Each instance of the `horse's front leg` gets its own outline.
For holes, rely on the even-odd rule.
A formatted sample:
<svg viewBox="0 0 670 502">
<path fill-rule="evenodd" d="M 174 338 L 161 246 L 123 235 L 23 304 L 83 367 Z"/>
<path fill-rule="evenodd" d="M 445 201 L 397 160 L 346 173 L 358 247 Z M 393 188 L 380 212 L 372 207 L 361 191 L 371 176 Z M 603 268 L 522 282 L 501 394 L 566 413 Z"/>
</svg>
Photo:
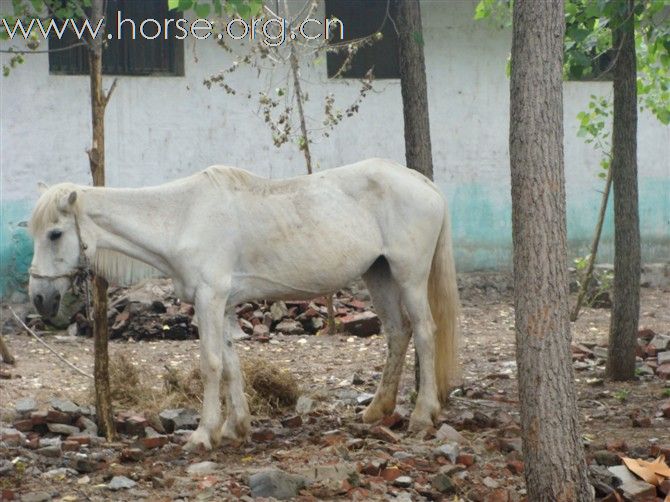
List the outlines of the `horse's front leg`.
<svg viewBox="0 0 670 502">
<path fill-rule="evenodd" d="M 222 355 L 224 324 L 224 313 L 227 297 L 208 288 L 196 291 L 195 307 L 199 317 L 200 359 L 201 376 L 204 384 L 204 391 L 202 411 L 199 426 L 192 434 L 184 448 L 190 450 L 196 449 L 201 446 L 208 450 L 212 448 L 212 442 L 217 442 L 219 438 L 218 431 L 221 423 L 220 392 L 221 373 L 223 368 Z"/>
<path fill-rule="evenodd" d="M 226 399 L 227 417 L 220 431 L 220 436 L 236 440 L 245 439 L 250 431 L 250 413 L 244 391 L 244 381 L 240 367 L 239 360 L 232 340 L 237 339 L 236 334 L 242 332 L 233 310 L 226 314 L 226 326 L 222 351 L 224 379 L 226 383 L 227 391 Z"/>
</svg>

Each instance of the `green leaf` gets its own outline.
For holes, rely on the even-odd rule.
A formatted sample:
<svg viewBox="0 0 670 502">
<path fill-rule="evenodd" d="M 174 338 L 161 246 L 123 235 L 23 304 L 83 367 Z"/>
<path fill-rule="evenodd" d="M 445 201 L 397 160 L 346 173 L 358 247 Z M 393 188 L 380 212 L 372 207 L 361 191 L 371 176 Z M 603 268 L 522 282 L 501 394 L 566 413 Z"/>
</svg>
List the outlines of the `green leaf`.
<svg viewBox="0 0 670 502">
<path fill-rule="evenodd" d="M 260 15 L 258 14 L 261 14 L 263 7 L 263 0 L 249 0 L 250 14 L 251 16 L 256 17 Z"/>
<path fill-rule="evenodd" d="M 174 10 L 178 8 L 179 6 L 180 1 L 178 0 L 168 0 L 168 9 L 170 10 Z"/>
<path fill-rule="evenodd" d="M 194 1 L 192 0 L 179 0 L 178 5 L 178 9 L 183 12 L 185 12 L 190 9 L 192 8 Z"/>
<path fill-rule="evenodd" d="M 418 31 L 414 31 L 412 34 L 412 37 L 417 44 L 421 47 L 425 46 L 424 45 L 424 41 L 422 33 Z"/>
<path fill-rule="evenodd" d="M 210 12 L 211 8 L 210 4 L 205 4 L 204 3 L 200 4 L 194 5 L 194 10 L 199 17 L 202 18 L 207 18 Z"/>
</svg>

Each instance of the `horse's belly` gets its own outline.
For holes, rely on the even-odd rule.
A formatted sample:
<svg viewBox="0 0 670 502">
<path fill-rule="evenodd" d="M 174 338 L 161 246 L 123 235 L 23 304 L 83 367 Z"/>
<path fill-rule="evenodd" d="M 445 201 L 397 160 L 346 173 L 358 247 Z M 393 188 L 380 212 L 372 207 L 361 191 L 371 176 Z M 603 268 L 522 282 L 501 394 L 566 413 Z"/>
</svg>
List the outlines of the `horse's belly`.
<svg viewBox="0 0 670 502">
<path fill-rule="evenodd" d="M 379 229 L 374 221 L 346 221 L 342 218 L 335 217 L 326 223 L 306 229 L 290 228 L 267 233 L 264 238 L 248 241 L 239 256 L 237 269 L 233 274 L 233 288 L 240 297 L 256 298 L 305 299 L 335 291 L 362 275 L 383 252 L 383 243 Z"/>
</svg>

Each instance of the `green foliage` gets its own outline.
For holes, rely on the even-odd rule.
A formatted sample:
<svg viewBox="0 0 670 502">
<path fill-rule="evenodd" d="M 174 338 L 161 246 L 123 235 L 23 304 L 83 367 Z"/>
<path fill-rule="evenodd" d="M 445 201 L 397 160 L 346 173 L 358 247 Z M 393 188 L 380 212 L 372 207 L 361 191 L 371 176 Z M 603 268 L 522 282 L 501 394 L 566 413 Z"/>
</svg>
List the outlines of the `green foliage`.
<svg viewBox="0 0 670 502">
<path fill-rule="evenodd" d="M 229 0 L 225 1 L 219 0 L 168 0 L 168 8 L 171 10 L 177 9 L 181 11 L 193 10 L 200 18 L 205 18 L 213 12 L 220 17 L 224 12 L 231 16 L 236 15 L 246 19 L 258 16 L 263 10 L 263 0 Z"/>
<path fill-rule="evenodd" d="M 601 170 L 598 175 L 601 178 L 605 179 L 611 163 L 611 132 L 612 106 L 610 102 L 607 98 L 591 95 L 587 111 L 583 111 L 578 113 L 577 117 L 579 121 L 578 137 L 582 137 L 587 144 L 592 144 L 596 150 L 600 152 L 602 156 L 600 163 Z"/>
<path fill-rule="evenodd" d="M 667 388 L 662 391 L 662 397 L 666 398 L 670 398 L 670 388 Z"/>
<path fill-rule="evenodd" d="M 625 22 L 626 0 L 567 0 L 565 6 L 566 26 L 564 68 L 566 78 L 578 80 L 596 80 L 605 78 L 610 72 L 616 57 L 617 48 L 612 46 L 612 31 Z M 636 3 L 635 12 L 636 51 L 637 55 L 637 82 L 638 100 L 641 110 L 646 109 L 656 116 L 658 120 L 667 125 L 670 121 L 670 11 L 667 0 L 644 0 Z M 480 0 L 475 10 L 474 19 L 487 19 L 503 27 L 509 27 L 511 23 L 512 0 Z"/>
<path fill-rule="evenodd" d="M 19 20 L 27 27 L 33 19 L 50 20 L 48 19 L 62 20 L 72 18 L 86 18 L 85 10 L 91 6 L 91 0 L 11 0 L 12 12 L 0 12 L 0 17 L 4 19 L 7 26 L 13 28 Z M 26 42 L 29 51 L 25 51 L 22 47 L 16 50 L 10 49 L 13 53 L 7 63 L 3 64 L 3 76 L 7 77 L 14 68 L 25 62 L 24 53 L 36 50 L 40 47 L 41 40 L 37 30 L 33 30 Z M 9 34 L 5 29 L 4 23 L 0 32 L 0 40 L 9 40 Z"/>
<path fill-rule="evenodd" d="M 630 390 L 626 389 L 620 389 L 622 390 L 615 391 L 613 394 L 614 398 L 618 400 L 622 403 L 626 401 L 630 393 Z"/>
<path fill-rule="evenodd" d="M 501 28 L 510 27 L 512 23 L 512 0 L 480 0 L 475 9 L 474 19 L 478 20 L 489 19 Z"/>
</svg>

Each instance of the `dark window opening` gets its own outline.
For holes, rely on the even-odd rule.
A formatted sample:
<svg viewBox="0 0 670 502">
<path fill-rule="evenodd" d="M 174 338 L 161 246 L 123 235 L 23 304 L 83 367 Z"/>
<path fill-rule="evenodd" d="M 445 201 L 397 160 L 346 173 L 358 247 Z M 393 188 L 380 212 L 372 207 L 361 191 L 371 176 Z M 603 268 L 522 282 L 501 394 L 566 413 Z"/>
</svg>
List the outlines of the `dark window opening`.
<svg viewBox="0 0 670 502">
<path fill-rule="evenodd" d="M 344 41 L 356 40 L 377 33 L 381 27 L 382 38 L 358 50 L 351 60 L 351 66 L 339 76 L 345 78 L 363 78 L 371 68 L 375 79 L 383 79 L 400 78 L 398 54 L 398 36 L 390 19 L 386 19 L 387 13 L 394 6 L 389 4 L 394 0 L 325 0 L 326 18 L 334 17 L 342 21 L 344 28 Z M 329 52 L 327 56 L 327 68 L 329 77 L 334 77 L 341 69 L 347 58 L 346 50 L 338 52 Z M 334 44 L 341 41 L 333 40 Z"/>
<path fill-rule="evenodd" d="M 574 65 L 570 66 L 570 71 L 568 75 L 568 79 L 574 81 L 613 81 L 613 65 L 615 61 L 615 56 L 616 52 L 613 48 L 598 54 L 594 49 L 589 56 L 579 56 L 587 58 L 584 65 Z"/>
<path fill-rule="evenodd" d="M 183 41 L 175 38 L 174 21 L 170 23 L 167 39 L 165 37 L 166 20 L 180 18 L 182 13 L 168 10 L 167 0 L 106 0 L 106 27 L 105 42 L 103 50 L 103 74 L 112 75 L 153 75 L 182 76 L 184 72 L 184 60 Z M 53 74 L 80 75 L 89 73 L 88 50 L 86 46 L 79 46 L 69 49 L 49 53 L 49 71 Z M 77 36 L 68 28 L 61 40 L 52 34 L 49 38 L 49 49 L 60 49 L 79 43 Z M 140 34 L 140 24 L 147 19 L 155 19 L 161 26 L 161 35 L 151 41 Z M 120 11 L 122 19 L 134 20 L 135 28 L 134 40 L 131 21 L 123 23 L 121 30 L 121 38 L 117 40 L 117 16 Z M 157 25 L 150 21 L 145 28 L 145 34 L 150 37 L 156 35 Z M 79 26 L 84 21 L 76 20 Z M 106 38 L 108 33 L 112 35 L 111 39 Z"/>
</svg>

